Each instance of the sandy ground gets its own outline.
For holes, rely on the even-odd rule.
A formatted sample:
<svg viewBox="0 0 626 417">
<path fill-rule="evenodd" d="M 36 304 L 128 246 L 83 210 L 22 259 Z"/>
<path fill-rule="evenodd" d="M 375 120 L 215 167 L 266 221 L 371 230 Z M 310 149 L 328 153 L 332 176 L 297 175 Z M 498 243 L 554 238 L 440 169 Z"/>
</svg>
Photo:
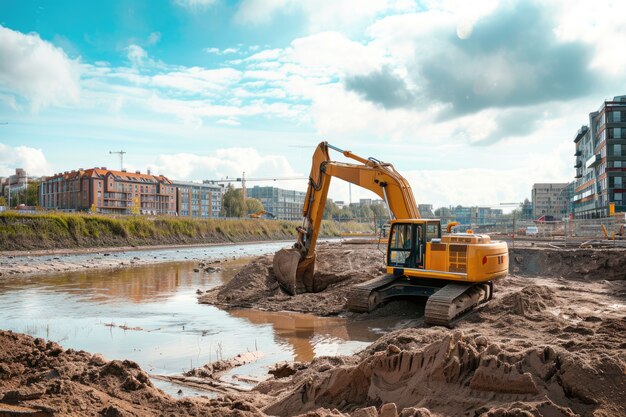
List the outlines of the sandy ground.
<svg viewBox="0 0 626 417">
<path fill-rule="evenodd" d="M 208 291 L 199 297 L 199 302 L 227 308 L 252 308 L 269 311 L 291 311 L 314 314 L 322 316 L 335 315 L 346 311 L 346 297 L 349 289 L 355 283 L 366 281 L 384 273 L 383 264 L 383 254 L 370 245 L 341 245 L 325 243 L 318 246 L 315 279 L 328 285 L 325 291 L 318 293 L 306 293 L 290 296 L 280 288 L 272 269 L 272 256 L 259 257 L 243 268 L 228 284 Z"/>
<path fill-rule="evenodd" d="M 206 399 L 200 398 L 175 400 L 153 386 L 148 376 L 136 363 L 129 361 L 107 361 L 99 354 L 92 355 L 84 351 L 65 350 L 55 343 L 5 331 L 0 331 L 0 415 L 5 416 L 62 416 L 153 416 L 157 415 L 224 416 L 258 416 L 263 415 L 250 401 L 244 402 L 234 398 Z"/>
<path fill-rule="evenodd" d="M 316 267 L 314 279 L 322 282 L 329 286 L 323 292 L 288 295 L 280 288 L 272 269 L 272 256 L 259 257 L 242 269 L 228 284 L 210 290 L 199 296 L 199 303 L 216 305 L 225 308 L 251 308 L 270 311 L 292 311 L 327 316 L 347 313 L 346 299 L 349 289 L 356 283 L 363 282 L 384 274 L 384 254 L 374 245 L 340 245 L 327 243 L 318 246 Z M 512 274 L 527 277 L 556 277 L 582 281 L 595 280 L 626 280 L 626 249 L 572 249 L 568 250 L 527 248 L 517 248 L 510 251 L 510 270 Z"/>
<path fill-rule="evenodd" d="M 107 361 L 98 355 L 64 350 L 54 343 L 0 331 L 0 414 L 10 407 L 24 407 L 44 415 L 94 415 L 117 416 L 135 415 L 298 416 L 402 417 L 419 416 L 626 416 L 626 252 L 602 250 L 549 251 L 525 249 L 511 254 L 511 276 L 497 283 L 495 299 L 457 320 L 453 329 L 425 326 L 419 316 L 411 321 L 411 326 L 385 335 L 362 352 L 351 356 L 317 358 L 310 363 L 282 363 L 270 371 L 272 376 L 249 392 L 232 394 L 212 400 L 202 398 L 175 400 L 153 387 L 146 375 L 133 362 Z M 350 285 L 381 273 L 382 254 L 372 247 L 320 245 L 318 276 L 329 281 L 329 287 L 322 293 L 288 297 L 277 287 L 271 271 L 271 257 L 258 257 L 224 287 L 200 295 L 201 300 L 228 308 L 245 306 L 262 309 L 303 311 L 322 315 L 345 314 L 345 294 Z M 392 303 L 374 314 L 396 315 L 403 303 Z M 194 376 L 214 378 L 214 367 Z M 348 314 L 350 320 L 358 320 L 364 315 Z"/>
<path fill-rule="evenodd" d="M 332 415 L 329 410 L 337 410 L 336 415 L 367 416 L 421 416 L 434 415 L 457 416 L 611 416 L 626 415 L 626 312 L 624 303 L 626 288 L 623 282 L 572 283 L 561 279 L 511 277 L 498 288 L 497 299 L 456 322 L 455 329 L 416 327 L 397 331 L 384 336 L 360 354 L 339 358 L 318 358 L 292 375 L 261 383 L 256 390 L 280 398 L 263 409 L 269 415 L 291 416 L 314 411 L 318 415 Z"/>
<path fill-rule="evenodd" d="M 134 256 L 130 259 L 121 260 L 114 254 L 107 252 L 101 252 L 91 255 L 88 260 L 82 259 L 75 259 L 69 256 L 62 255 L 46 256 L 41 259 L 36 259 L 30 256 L 16 258 L 10 255 L 4 258 L 0 258 L 0 277 L 17 276 L 21 276 L 62 272 L 68 272 L 92 269 L 113 269 L 151 264 L 156 263 L 154 259 L 141 258 L 140 256 Z"/>
<path fill-rule="evenodd" d="M 204 258 L 200 251 L 189 251 L 194 248 L 229 247 L 246 245 L 246 243 L 221 243 L 215 244 L 180 245 L 95 248 L 52 250 L 0 252 L 0 278 L 10 276 L 15 277 L 53 273 L 78 271 L 92 269 L 116 269 L 155 264 L 160 262 L 203 260 Z M 187 254 L 184 258 L 177 255 L 173 252 L 183 252 Z M 257 242 L 247 242 L 255 245 L 265 243 L 261 241 Z M 288 246 L 287 241 L 284 246 Z"/>
</svg>

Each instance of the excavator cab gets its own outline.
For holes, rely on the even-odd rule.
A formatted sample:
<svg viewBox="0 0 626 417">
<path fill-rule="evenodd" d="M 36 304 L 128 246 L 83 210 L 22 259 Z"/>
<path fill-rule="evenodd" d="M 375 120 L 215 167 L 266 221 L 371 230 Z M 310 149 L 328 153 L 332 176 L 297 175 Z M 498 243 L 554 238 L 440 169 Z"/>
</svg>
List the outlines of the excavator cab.
<svg viewBox="0 0 626 417">
<path fill-rule="evenodd" d="M 387 265 L 399 270 L 402 268 L 424 268 L 426 248 L 427 243 L 435 239 L 441 239 L 441 229 L 439 220 L 414 220 L 412 221 L 394 221 L 391 226 L 390 236 L 387 254 Z"/>
</svg>

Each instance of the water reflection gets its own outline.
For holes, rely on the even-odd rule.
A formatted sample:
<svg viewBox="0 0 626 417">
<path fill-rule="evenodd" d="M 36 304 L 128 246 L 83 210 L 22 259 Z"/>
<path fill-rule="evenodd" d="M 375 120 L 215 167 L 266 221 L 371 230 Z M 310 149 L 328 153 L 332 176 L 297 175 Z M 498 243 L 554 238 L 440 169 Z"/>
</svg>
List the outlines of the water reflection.
<svg viewBox="0 0 626 417">
<path fill-rule="evenodd" d="M 64 292 L 74 295 L 81 296 L 82 301 L 108 302 L 115 301 L 129 301 L 135 303 L 148 303 L 166 299 L 175 295 L 179 288 L 195 287 L 205 289 L 218 285 L 231 279 L 248 259 L 240 259 L 224 263 L 219 272 L 212 274 L 207 273 L 199 267 L 197 262 L 184 262 L 168 263 L 124 269 L 106 270 L 89 270 L 59 274 L 54 274 L 41 277 L 29 277 L 11 281 L 0 281 L 0 292 L 13 291 L 28 288 L 38 288 L 43 291 Z"/>
<path fill-rule="evenodd" d="M 15 279 L 0 281 L 0 328 L 26 333 L 56 341 L 65 347 L 101 353 L 109 359 L 132 359 L 150 372 L 157 374 L 175 373 L 213 361 L 219 357 L 228 358 L 247 350 L 262 350 L 265 355 L 260 361 L 235 370 L 240 374 L 263 376 L 271 364 L 284 360 L 310 361 L 314 356 L 352 353 L 380 335 L 380 326 L 365 322 L 352 324 L 341 318 L 324 318 L 292 313 L 276 313 L 248 310 L 225 311 L 197 303 L 196 289 L 206 289 L 228 282 L 247 260 L 239 259 L 220 263 L 221 271 L 210 274 L 198 269 L 198 262 L 181 262 L 103 271 L 89 270 L 78 272 Z"/>
</svg>

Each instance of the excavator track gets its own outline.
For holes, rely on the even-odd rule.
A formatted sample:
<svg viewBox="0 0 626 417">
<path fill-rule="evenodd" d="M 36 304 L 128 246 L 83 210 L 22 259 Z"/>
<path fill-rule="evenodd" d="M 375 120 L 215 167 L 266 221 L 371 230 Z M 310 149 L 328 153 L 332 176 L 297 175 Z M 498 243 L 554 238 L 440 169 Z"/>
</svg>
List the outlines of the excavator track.
<svg viewBox="0 0 626 417">
<path fill-rule="evenodd" d="M 430 325 L 439 325 L 449 327 L 452 320 L 474 307 L 491 299 L 493 294 L 493 286 L 491 282 L 480 284 L 475 284 L 457 283 L 449 284 L 444 287 L 431 296 L 427 300 L 424 316 L 425 322 Z"/>
<path fill-rule="evenodd" d="M 347 299 L 347 306 L 349 311 L 363 313 L 372 311 L 380 304 L 400 296 L 415 296 L 428 297 L 425 308 L 424 319 L 427 324 L 432 325 L 450 326 L 453 320 L 474 307 L 491 299 L 493 292 L 493 286 L 491 282 L 477 284 L 467 283 L 450 283 L 442 287 L 438 284 L 433 284 L 426 281 L 412 281 L 404 277 L 388 275 L 353 286 L 348 294 Z"/>
<path fill-rule="evenodd" d="M 347 307 L 349 311 L 362 313 L 363 312 L 369 312 L 376 308 L 376 307 L 380 302 L 377 298 L 376 290 L 380 289 L 397 280 L 397 277 L 389 275 L 378 278 L 376 278 L 354 286 L 350 290 L 347 297 Z"/>
</svg>

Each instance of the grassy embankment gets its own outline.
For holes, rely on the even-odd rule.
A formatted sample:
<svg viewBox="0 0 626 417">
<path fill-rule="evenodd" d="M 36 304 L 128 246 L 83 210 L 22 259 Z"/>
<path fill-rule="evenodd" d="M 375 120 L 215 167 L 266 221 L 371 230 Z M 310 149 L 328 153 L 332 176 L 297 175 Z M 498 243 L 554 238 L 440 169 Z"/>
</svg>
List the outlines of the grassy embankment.
<svg viewBox="0 0 626 417">
<path fill-rule="evenodd" d="M 301 222 L 255 219 L 229 220 L 224 219 L 206 220 L 170 217 L 147 217 L 135 216 L 119 217 L 99 215 L 54 212 L 56 213 L 35 214 L 0 213 L 0 251 L 20 250 L 128 246 L 192 244 L 295 239 L 295 228 Z M 371 225 L 355 223 L 342 224 L 324 221 L 320 236 L 337 236 L 346 230 L 367 231 Z"/>
</svg>

